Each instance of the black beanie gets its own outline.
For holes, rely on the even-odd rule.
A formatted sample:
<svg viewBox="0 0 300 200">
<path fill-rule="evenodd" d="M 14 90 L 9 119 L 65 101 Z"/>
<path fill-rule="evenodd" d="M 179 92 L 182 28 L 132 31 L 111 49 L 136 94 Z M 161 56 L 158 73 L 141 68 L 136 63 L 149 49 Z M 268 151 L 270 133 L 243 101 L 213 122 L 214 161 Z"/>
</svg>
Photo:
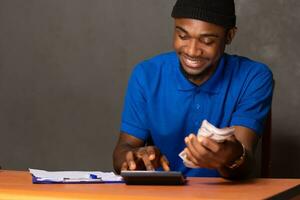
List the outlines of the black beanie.
<svg viewBox="0 0 300 200">
<path fill-rule="evenodd" d="M 227 28 L 231 28 L 235 26 L 236 22 L 235 9 L 234 0 L 177 0 L 177 1 L 173 8 L 172 15 L 173 18 L 189 18 L 196 19 L 204 21 L 222 26 Z"/>
</svg>

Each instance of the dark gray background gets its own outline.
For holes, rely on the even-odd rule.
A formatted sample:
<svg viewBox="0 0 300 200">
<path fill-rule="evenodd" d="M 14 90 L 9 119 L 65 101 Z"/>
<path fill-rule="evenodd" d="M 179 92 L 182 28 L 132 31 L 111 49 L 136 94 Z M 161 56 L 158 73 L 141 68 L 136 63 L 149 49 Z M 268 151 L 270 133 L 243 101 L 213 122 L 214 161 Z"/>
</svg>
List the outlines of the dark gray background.
<svg viewBox="0 0 300 200">
<path fill-rule="evenodd" d="M 118 134 L 124 95 L 129 75 L 134 65 L 144 59 L 165 51 L 171 50 L 173 23 L 170 14 L 174 0 L 16 0 L 0 0 L 0 165 L 6 169 L 14 169 L 41 168 L 51 170 L 112 170 L 112 161 L 111 156 Z M 299 119 L 300 109 L 300 64 L 299 60 L 300 0 L 236 0 L 236 5 L 238 20 L 238 34 L 228 51 L 237 54 L 244 55 L 268 64 L 273 71 L 276 82 L 273 105 L 272 177 L 299 177 L 300 163 L 299 155 L 300 149 L 300 123 Z"/>
</svg>

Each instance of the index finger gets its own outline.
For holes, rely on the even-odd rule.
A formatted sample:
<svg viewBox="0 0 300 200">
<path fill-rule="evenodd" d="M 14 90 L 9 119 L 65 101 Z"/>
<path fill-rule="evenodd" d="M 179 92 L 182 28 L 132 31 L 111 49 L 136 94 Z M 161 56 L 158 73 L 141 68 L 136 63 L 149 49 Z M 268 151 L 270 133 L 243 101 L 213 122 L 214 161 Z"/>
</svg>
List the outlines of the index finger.
<svg viewBox="0 0 300 200">
<path fill-rule="evenodd" d="M 160 159 L 160 163 L 164 171 L 170 171 L 169 162 L 165 156 L 163 154 Z"/>
<path fill-rule="evenodd" d="M 149 158 L 149 155 L 148 154 L 144 154 L 142 157 L 142 159 L 147 170 L 148 171 L 153 171 L 154 169 L 154 167 L 151 162 Z"/>
<path fill-rule="evenodd" d="M 149 146 L 149 148 L 148 146 L 146 150 L 149 158 L 149 160 L 155 160 L 156 156 L 156 152 L 154 147 L 153 146 Z"/>
</svg>

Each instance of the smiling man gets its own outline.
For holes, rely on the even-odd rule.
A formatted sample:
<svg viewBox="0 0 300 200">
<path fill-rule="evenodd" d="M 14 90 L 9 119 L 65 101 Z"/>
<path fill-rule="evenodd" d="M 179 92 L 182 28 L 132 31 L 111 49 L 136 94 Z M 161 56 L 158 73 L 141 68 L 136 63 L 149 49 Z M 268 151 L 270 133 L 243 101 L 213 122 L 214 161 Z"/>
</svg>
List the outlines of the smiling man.
<svg viewBox="0 0 300 200">
<path fill-rule="evenodd" d="M 238 179 L 247 177 L 253 169 L 255 148 L 259 138 L 263 131 L 264 122 L 270 109 L 272 99 L 273 83 L 272 73 L 266 65 L 251 60 L 247 58 L 224 53 L 226 45 L 231 44 L 236 32 L 234 0 L 178 0 L 173 8 L 172 15 L 175 21 L 174 26 L 174 37 L 173 44 L 175 51 L 162 54 L 140 63 L 135 68 L 129 81 L 122 118 L 121 131 L 118 142 L 114 151 L 114 168 L 118 173 L 122 170 L 151 170 L 158 169 L 180 171 L 187 176 L 222 177 L 232 179 Z M 222 142 L 217 142 L 209 138 L 195 135 L 205 119 L 216 127 L 221 129 L 234 128 L 234 134 Z M 186 167 L 178 155 L 182 150 L 186 153 L 188 162 L 192 163 L 193 168 Z"/>
</svg>

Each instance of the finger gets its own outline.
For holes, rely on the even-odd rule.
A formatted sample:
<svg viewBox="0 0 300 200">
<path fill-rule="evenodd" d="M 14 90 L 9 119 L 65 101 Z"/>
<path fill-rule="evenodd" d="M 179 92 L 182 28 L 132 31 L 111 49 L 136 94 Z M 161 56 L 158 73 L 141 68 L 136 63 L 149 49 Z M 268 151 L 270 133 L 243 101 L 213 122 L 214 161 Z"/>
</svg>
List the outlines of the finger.
<svg viewBox="0 0 300 200">
<path fill-rule="evenodd" d="M 154 147 L 153 146 L 149 146 L 149 148 L 148 146 L 146 150 L 148 155 L 149 160 L 153 161 L 154 159 L 155 161 L 156 156 L 156 152 Z"/>
<path fill-rule="evenodd" d="M 161 156 L 160 161 L 162 167 L 164 171 L 170 171 L 169 162 L 165 156 L 163 156 L 165 155 Z"/>
<path fill-rule="evenodd" d="M 201 143 L 205 137 L 201 136 L 197 136 L 197 141 L 198 139 L 199 143 Z"/>
<path fill-rule="evenodd" d="M 142 159 L 146 168 L 147 171 L 153 171 L 154 169 L 154 168 L 149 158 L 148 154 L 144 154 L 142 157 Z"/>
<path fill-rule="evenodd" d="M 212 152 L 216 153 L 220 151 L 221 147 L 222 144 L 218 143 L 211 139 L 207 138 L 202 138 L 200 143 L 206 148 Z"/>
<path fill-rule="evenodd" d="M 202 151 L 203 153 L 203 147 L 201 150 L 201 145 L 194 134 L 190 134 L 189 136 L 185 138 L 185 142 L 189 151 L 190 151 L 191 155 L 192 156 L 196 158 L 202 157 L 201 156 Z"/>
<path fill-rule="evenodd" d="M 197 165 L 198 167 L 199 163 L 198 160 L 196 160 L 188 148 L 185 148 L 184 150 L 186 154 L 186 158 L 188 162 L 192 162 L 194 164 L 192 165 Z"/>
<path fill-rule="evenodd" d="M 121 167 L 121 171 L 126 170 L 128 170 L 128 166 L 127 162 L 123 162 L 122 166 Z"/>
<path fill-rule="evenodd" d="M 212 163 L 210 163 L 214 160 L 213 157 L 212 152 L 211 152 L 203 146 L 202 145 L 196 137 L 197 136 L 190 134 L 186 140 L 187 148 L 189 151 L 189 157 L 188 157 L 191 161 L 199 166 L 204 167 L 211 168 Z"/>
<path fill-rule="evenodd" d="M 201 137 L 203 138 L 198 138 L 198 142 L 199 140 L 202 147 L 205 151 L 205 154 L 202 155 L 203 160 L 205 160 L 206 167 L 209 168 L 216 168 L 219 166 L 220 162 L 223 158 L 224 157 L 219 154 L 221 153 L 222 155 L 222 150 L 224 147 L 224 143 L 219 143 L 209 138 Z"/>
<path fill-rule="evenodd" d="M 127 164 L 130 170 L 135 170 L 136 168 L 136 163 L 134 161 L 134 156 L 132 151 L 128 151 L 130 152 L 127 152 L 126 157 Z"/>
</svg>

